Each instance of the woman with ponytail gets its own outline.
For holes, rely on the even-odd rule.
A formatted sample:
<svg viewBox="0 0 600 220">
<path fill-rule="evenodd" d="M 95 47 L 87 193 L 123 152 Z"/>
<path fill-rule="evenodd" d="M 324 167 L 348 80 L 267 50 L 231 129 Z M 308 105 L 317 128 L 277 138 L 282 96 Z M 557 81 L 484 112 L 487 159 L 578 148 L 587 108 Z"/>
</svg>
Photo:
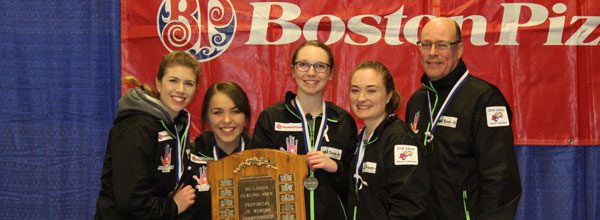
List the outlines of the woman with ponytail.
<svg viewBox="0 0 600 220">
<path fill-rule="evenodd" d="M 138 87 L 128 90 L 119 101 L 117 117 L 110 131 L 101 177 L 101 189 L 97 202 L 96 219 L 174 219 L 194 203 L 195 191 L 191 186 L 184 184 L 183 165 L 184 155 L 189 145 L 189 140 L 188 136 L 191 117 L 185 107 L 191 102 L 195 95 L 200 73 L 200 67 L 196 58 L 187 52 L 176 51 L 168 54 L 163 57 L 155 80 L 156 90 L 140 82 L 134 77 L 126 77 L 125 80 Z"/>
<path fill-rule="evenodd" d="M 350 168 L 352 174 L 349 210 L 350 219 L 422 219 L 427 205 L 426 198 L 428 194 L 429 180 L 422 151 L 418 146 L 407 124 L 400 120 L 394 113 L 401 105 L 401 97 L 395 89 L 393 79 L 389 71 L 382 63 L 373 61 L 366 61 L 356 66 L 352 73 L 350 87 L 350 97 L 351 107 L 355 115 L 364 122 L 364 127 L 358 135 L 359 141 L 357 150 Z"/>
</svg>

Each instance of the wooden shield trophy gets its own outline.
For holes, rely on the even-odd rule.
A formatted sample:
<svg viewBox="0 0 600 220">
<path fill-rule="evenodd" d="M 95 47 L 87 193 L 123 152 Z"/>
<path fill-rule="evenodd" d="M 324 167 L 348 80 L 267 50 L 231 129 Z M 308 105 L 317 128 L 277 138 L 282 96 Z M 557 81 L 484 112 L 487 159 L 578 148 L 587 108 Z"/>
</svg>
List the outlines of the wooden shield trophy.
<svg viewBox="0 0 600 220">
<path fill-rule="evenodd" d="M 212 219 L 259 220 L 288 220 L 305 219 L 305 210 L 303 182 L 307 174 L 306 157 L 287 153 L 282 151 L 270 149 L 247 150 L 230 155 L 222 159 L 208 162 L 208 174 L 211 193 Z"/>
</svg>

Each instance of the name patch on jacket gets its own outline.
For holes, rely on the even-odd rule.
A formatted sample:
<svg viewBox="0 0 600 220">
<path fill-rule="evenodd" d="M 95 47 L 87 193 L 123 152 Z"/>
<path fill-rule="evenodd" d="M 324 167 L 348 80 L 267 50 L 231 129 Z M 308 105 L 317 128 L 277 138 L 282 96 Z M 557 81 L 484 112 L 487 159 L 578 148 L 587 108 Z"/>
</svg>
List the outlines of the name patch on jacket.
<svg viewBox="0 0 600 220">
<path fill-rule="evenodd" d="M 287 123 L 275 122 L 274 128 L 275 126 L 275 131 L 279 131 L 296 132 L 302 132 L 302 124 L 300 123 Z"/>
<path fill-rule="evenodd" d="M 341 160 L 342 152 L 342 150 L 340 149 L 335 148 L 331 147 L 323 146 L 321 147 L 321 151 L 329 157 L 333 159 L 340 160 Z"/>
<path fill-rule="evenodd" d="M 395 145 L 394 148 L 394 161 L 395 165 L 418 165 L 418 151 L 416 146 L 410 145 Z"/>
<path fill-rule="evenodd" d="M 446 116 L 441 116 L 438 122 L 438 125 L 441 126 L 447 127 L 456 128 L 457 120 L 457 118 L 456 117 Z"/>
<path fill-rule="evenodd" d="M 166 131 L 161 131 L 159 132 L 158 133 L 158 142 L 160 142 L 173 139 L 171 135 Z"/>
<path fill-rule="evenodd" d="M 374 174 L 376 173 L 376 169 L 377 163 L 369 162 L 364 162 L 363 165 L 362 172 L 366 173 L 370 173 Z"/>
<path fill-rule="evenodd" d="M 486 115 L 487 123 L 488 127 L 496 127 L 509 126 L 510 124 L 506 107 L 504 106 L 489 106 L 491 107 L 486 107 Z"/>
<path fill-rule="evenodd" d="M 194 154 L 190 154 L 190 161 L 197 164 L 207 164 L 207 161 L 212 161 L 213 159 L 214 158 L 206 157 L 201 157 Z"/>
</svg>

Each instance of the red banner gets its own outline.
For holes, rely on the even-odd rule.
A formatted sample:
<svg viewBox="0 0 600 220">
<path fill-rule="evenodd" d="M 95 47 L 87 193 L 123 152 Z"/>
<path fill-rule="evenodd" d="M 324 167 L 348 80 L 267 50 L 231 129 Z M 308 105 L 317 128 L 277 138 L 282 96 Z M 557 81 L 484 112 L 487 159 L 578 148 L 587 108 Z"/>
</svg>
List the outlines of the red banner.
<svg viewBox="0 0 600 220">
<path fill-rule="evenodd" d="M 352 1 L 289 1 L 165 0 L 161 1 L 121 1 L 122 47 L 122 74 L 133 74 L 146 83 L 152 84 L 161 56 L 173 50 L 187 50 L 197 55 L 203 69 L 199 90 L 190 108 L 194 119 L 194 136 L 200 132 L 200 106 L 207 86 L 221 80 L 231 80 L 241 85 L 249 96 L 252 108 L 252 127 L 260 110 L 284 99 L 285 90 L 296 90 L 291 74 L 290 58 L 295 47 L 308 39 L 317 39 L 331 46 L 335 57 L 334 79 L 328 83 L 325 99 L 349 110 L 348 79 L 353 67 L 364 60 L 379 60 L 391 70 L 404 103 L 420 85 L 419 80 L 422 74 L 416 42 L 419 30 L 430 17 L 441 16 L 453 17 L 462 27 L 464 47 L 463 58 L 472 74 L 497 85 L 509 101 L 514 112 L 513 123 L 516 145 L 600 145 L 600 78 L 597 73 L 600 68 L 600 2 L 590 0 L 584 1 L 521 2 L 507 1 Z"/>
</svg>

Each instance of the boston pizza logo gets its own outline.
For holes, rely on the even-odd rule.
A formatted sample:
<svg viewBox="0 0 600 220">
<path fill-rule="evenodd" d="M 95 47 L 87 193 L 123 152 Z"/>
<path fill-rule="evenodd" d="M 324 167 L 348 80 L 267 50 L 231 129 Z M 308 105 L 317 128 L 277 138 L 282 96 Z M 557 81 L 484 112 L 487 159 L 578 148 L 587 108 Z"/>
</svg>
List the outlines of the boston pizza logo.
<svg viewBox="0 0 600 220">
<path fill-rule="evenodd" d="M 201 62 L 210 60 L 221 55 L 228 48 L 232 41 L 235 33 L 236 25 L 236 20 L 235 11 L 230 1 L 210 0 L 201 4 L 196 0 L 164 0 L 159 8 L 157 19 L 157 28 L 159 37 L 164 45 L 169 51 L 184 50 L 196 55 Z"/>
</svg>

